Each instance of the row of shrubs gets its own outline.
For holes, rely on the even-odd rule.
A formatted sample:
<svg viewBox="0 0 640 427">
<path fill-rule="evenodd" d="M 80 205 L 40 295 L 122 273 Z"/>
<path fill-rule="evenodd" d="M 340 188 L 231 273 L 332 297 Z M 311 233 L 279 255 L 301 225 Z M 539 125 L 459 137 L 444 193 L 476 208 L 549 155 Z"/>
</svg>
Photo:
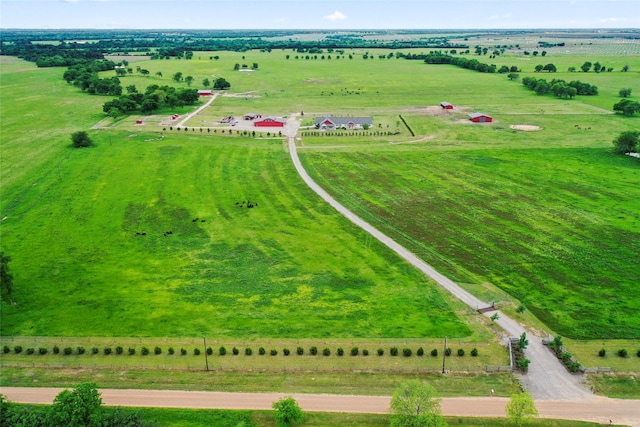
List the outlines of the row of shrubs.
<svg viewBox="0 0 640 427">
<path fill-rule="evenodd" d="M 263 137 L 264 134 L 261 132 L 256 133 L 256 131 L 236 130 L 234 134 L 238 135 L 256 137 Z M 280 130 L 277 134 L 274 131 L 273 134 L 270 132 L 265 133 L 267 137 L 273 136 L 277 136 L 282 137 L 282 133 Z M 179 131 L 184 128 L 184 132 L 188 132 L 190 128 L 186 127 L 182 128 L 176 127 L 175 130 Z M 229 135 L 233 135 L 233 129 L 228 129 L 227 131 Z M 169 131 L 173 131 L 174 129 L 171 125 L 168 129 Z M 225 129 L 221 129 L 221 134 L 225 134 Z M 197 128 L 191 128 L 191 131 L 195 132 Z M 207 128 L 207 133 L 211 132 L 211 128 Z M 163 127 L 163 131 L 167 131 L 167 127 Z M 213 129 L 213 133 L 217 133 L 217 129 Z M 203 133 L 203 128 L 199 128 L 200 132 Z"/>
<path fill-rule="evenodd" d="M 548 343 L 548 347 L 553 351 L 556 356 L 565 366 L 569 371 L 574 373 L 582 370 L 581 364 L 576 360 L 573 357 L 570 353 L 564 350 L 561 336 L 556 336 L 552 341 Z"/>
<path fill-rule="evenodd" d="M 629 354 L 627 350 L 625 349 L 621 349 L 616 352 L 616 353 L 619 357 L 623 358 L 627 358 Z M 599 356 L 605 358 L 607 353 L 606 349 L 600 349 L 598 353 Z M 640 350 L 638 350 L 636 354 L 638 358 L 639 356 L 640 358 Z"/>
<path fill-rule="evenodd" d="M 57 345 L 52 348 L 52 354 L 74 355 L 82 355 L 87 352 L 85 348 L 81 346 L 75 348 L 69 347 L 65 347 L 61 350 Z M 102 353 L 106 355 L 114 354 L 119 355 L 125 354 L 125 349 L 121 345 L 114 348 L 110 347 L 105 347 L 101 350 L 97 347 L 92 347 L 89 352 L 94 355 Z M 405 357 L 410 357 L 414 354 L 412 348 L 404 348 L 400 350 L 396 347 L 391 347 L 388 352 L 392 356 L 396 356 L 401 355 Z M 320 352 L 317 346 L 311 346 L 307 352 L 313 356 L 320 354 L 326 356 L 330 356 L 332 352 L 330 348 L 325 348 Z M 36 353 L 36 349 L 31 347 L 24 350 L 21 345 L 17 345 L 12 348 L 15 355 L 24 352 L 29 355 Z M 360 355 L 367 356 L 370 354 L 369 350 L 356 347 L 352 347 L 348 353 L 352 356 L 356 356 Z M 220 346 L 217 355 L 222 356 L 228 355 L 226 347 Z M 151 354 L 151 350 L 145 346 L 140 349 L 140 355 L 147 355 Z M 37 354 L 44 355 L 49 352 L 49 348 L 41 347 L 37 349 Z M 335 354 L 339 356 L 345 356 L 345 350 L 341 347 L 337 347 Z M 415 355 L 421 357 L 425 355 L 425 350 L 421 347 L 415 351 Z M 298 346 L 295 353 L 301 356 L 305 354 L 305 348 Z M 160 347 L 156 346 L 153 349 L 153 354 L 158 355 L 164 353 Z M 249 347 L 244 349 L 244 353 L 247 357 L 253 354 L 253 349 Z M 136 348 L 129 347 L 126 352 L 129 355 L 136 355 Z M 461 348 L 456 351 L 457 356 L 462 357 L 466 354 L 465 350 Z M 377 356 L 384 356 L 385 352 L 384 348 L 378 348 L 376 352 Z M 258 355 L 264 355 L 268 352 L 263 346 L 258 349 Z M 240 350 L 236 347 L 231 348 L 231 354 L 236 355 L 240 355 Z M 478 357 L 478 350 L 474 348 L 469 352 L 472 357 Z M 451 356 L 454 351 L 450 348 L 446 348 L 444 352 L 446 356 Z M 433 357 L 438 357 L 438 349 L 432 349 L 429 354 Z M 3 354 L 11 353 L 12 349 L 6 345 L 3 348 Z M 170 355 L 177 353 L 173 347 L 169 347 L 166 352 Z M 278 355 L 278 349 L 270 349 L 269 354 L 273 356 Z M 281 353 L 286 356 L 291 354 L 290 349 L 284 348 Z M 195 355 L 200 355 L 202 351 L 198 348 L 194 348 L 192 354 Z M 210 346 L 206 350 L 206 355 L 213 355 L 214 351 Z M 187 349 L 181 348 L 179 352 L 183 356 L 188 354 Z"/>
</svg>

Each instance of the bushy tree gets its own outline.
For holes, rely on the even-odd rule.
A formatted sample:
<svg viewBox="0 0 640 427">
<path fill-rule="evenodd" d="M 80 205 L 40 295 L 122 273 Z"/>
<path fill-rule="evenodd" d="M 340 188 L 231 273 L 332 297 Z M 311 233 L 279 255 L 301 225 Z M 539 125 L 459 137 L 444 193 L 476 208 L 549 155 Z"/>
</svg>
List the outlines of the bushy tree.
<svg viewBox="0 0 640 427">
<path fill-rule="evenodd" d="M 288 427 L 293 426 L 303 421 L 304 417 L 304 413 L 294 398 L 290 397 L 285 397 L 273 403 L 272 407 L 275 411 L 276 426 L 281 427 Z"/>
<path fill-rule="evenodd" d="M 640 143 L 640 131 L 625 131 L 613 140 L 614 152 L 618 154 L 623 154 L 631 152 L 636 152 Z"/>
<path fill-rule="evenodd" d="M 518 346 L 521 350 L 525 350 L 527 347 L 529 343 L 529 341 L 527 338 L 526 332 L 523 332 L 518 341 Z"/>
<path fill-rule="evenodd" d="M 213 89 L 220 90 L 225 90 L 230 88 L 230 83 L 225 79 L 221 77 L 215 80 L 213 87 Z"/>
<path fill-rule="evenodd" d="M 532 397 L 529 393 L 523 392 L 525 393 L 516 394 L 512 395 L 506 407 L 506 415 L 514 424 L 517 427 L 521 426 L 523 422 L 538 416 L 538 412 Z"/>
<path fill-rule="evenodd" d="M 80 131 L 73 133 L 71 136 L 72 143 L 74 147 L 78 148 L 89 147 L 93 145 L 93 143 L 86 131 Z"/>
<path fill-rule="evenodd" d="M 613 105 L 613 110 L 618 112 L 622 112 L 626 116 L 633 116 L 636 112 L 640 112 L 640 102 L 631 100 L 626 98 Z"/>
<path fill-rule="evenodd" d="M 411 380 L 401 384 L 399 388 L 395 391 L 391 400 L 390 408 L 391 418 L 391 426 L 398 427 L 420 427 L 424 426 L 435 427 L 439 427 L 447 425 L 442 415 L 440 405 L 441 399 L 436 396 L 436 390 L 429 384 L 415 380 Z"/>
<path fill-rule="evenodd" d="M 632 89 L 630 88 L 624 88 L 619 90 L 619 96 L 625 98 L 629 97 L 631 95 Z"/>
<path fill-rule="evenodd" d="M 79 385 L 72 391 L 68 390 L 64 390 L 57 395 L 48 413 L 48 417 L 53 425 L 72 427 L 101 427 L 103 419 L 101 408 L 102 400 L 95 383 L 84 383 Z"/>
</svg>

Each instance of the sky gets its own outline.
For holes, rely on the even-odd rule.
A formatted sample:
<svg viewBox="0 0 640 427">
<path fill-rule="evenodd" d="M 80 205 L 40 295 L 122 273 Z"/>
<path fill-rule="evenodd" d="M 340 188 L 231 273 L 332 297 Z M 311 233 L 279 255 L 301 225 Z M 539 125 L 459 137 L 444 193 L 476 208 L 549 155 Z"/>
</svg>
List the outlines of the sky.
<svg viewBox="0 0 640 427">
<path fill-rule="evenodd" d="M 35 29 L 70 29 L 74 28 L 107 29 L 315 29 L 331 30 L 352 29 L 511 29 L 640 28 L 640 0 L 328 0 L 324 1 L 310 0 L 0 0 L 0 29 L 22 28 Z"/>
</svg>

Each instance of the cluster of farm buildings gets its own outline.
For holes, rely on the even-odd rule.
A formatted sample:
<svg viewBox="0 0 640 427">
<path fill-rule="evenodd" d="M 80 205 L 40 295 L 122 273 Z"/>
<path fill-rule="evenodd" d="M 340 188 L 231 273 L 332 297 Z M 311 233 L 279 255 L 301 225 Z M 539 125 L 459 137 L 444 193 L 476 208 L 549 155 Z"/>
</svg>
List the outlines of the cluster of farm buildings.
<svg viewBox="0 0 640 427">
<path fill-rule="evenodd" d="M 373 126 L 373 117 L 333 117 L 328 115 L 321 118 L 315 118 L 315 128 L 322 130 L 330 130 L 343 129 L 348 130 L 367 129 Z M 246 113 L 243 117 L 244 120 L 252 120 L 255 127 L 283 127 L 287 124 L 285 119 L 272 116 L 263 117 L 260 113 Z M 489 123 L 493 121 L 492 117 L 486 114 L 477 112 L 469 114 L 469 120 L 478 123 Z M 455 105 L 444 101 L 439 104 L 444 110 L 453 110 Z M 199 96 L 212 96 L 214 91 L 207 89 L 198 90 Z"/>
<path fill-rule="evenodd" d="M 469 118 L 472 122 L 483 123 L 489 123 L 493 121 L 493 118 L 489 115 L 478 112 L 469 114 Z M 453 104 L 446 102 L 441 102 L 440 105 L 443 109 L 448 110 L 453 110 L 454 108 Z"/>
</svg>

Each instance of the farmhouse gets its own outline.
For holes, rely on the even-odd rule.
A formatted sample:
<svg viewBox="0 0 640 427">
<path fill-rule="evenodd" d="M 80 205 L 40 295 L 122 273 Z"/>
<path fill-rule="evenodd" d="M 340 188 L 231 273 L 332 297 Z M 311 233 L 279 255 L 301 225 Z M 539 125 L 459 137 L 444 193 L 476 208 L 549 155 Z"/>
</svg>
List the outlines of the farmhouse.
<svg viewBox="0 0 640 427">
<path fill-rule="evenodd" d="M 254 121 L 254 126 L 257 127 L 284 127 L 286 123 L 286 119 L 276 118 L 272 116 L 268 116 L 268 117 L 260 119 Z"/>
<path fill-rule="evenodd" d="M 454 107 L 451 103 L 447 102 L 441 102 L 440 105 L 443 109 L 445 109 L 449 110 L 454 108 Z"/>
<path fill-rule="evenodd" d="M 472 122 L 483 123 L 487 123 L 492 122 L 493 118 L 491 116 L 481 113 L 471 113 L 473 114 L 469 114 L 469 118 Z"/>
<path fill-rule="evenodd" d="M 200 96 L 212 96 L 213 91 L 211 90 L 198 90 L 199 97 Z"/>
<path fill-rule="evenodd" d="M 333 117 L 328 115 L 323 118 L 315 118 L 315 124 L 316 128 L 324 130 L 345 129 L 361 129 L 365 127 L 371 127 L 373 124 L 373 117 Z"/>
</svg>

